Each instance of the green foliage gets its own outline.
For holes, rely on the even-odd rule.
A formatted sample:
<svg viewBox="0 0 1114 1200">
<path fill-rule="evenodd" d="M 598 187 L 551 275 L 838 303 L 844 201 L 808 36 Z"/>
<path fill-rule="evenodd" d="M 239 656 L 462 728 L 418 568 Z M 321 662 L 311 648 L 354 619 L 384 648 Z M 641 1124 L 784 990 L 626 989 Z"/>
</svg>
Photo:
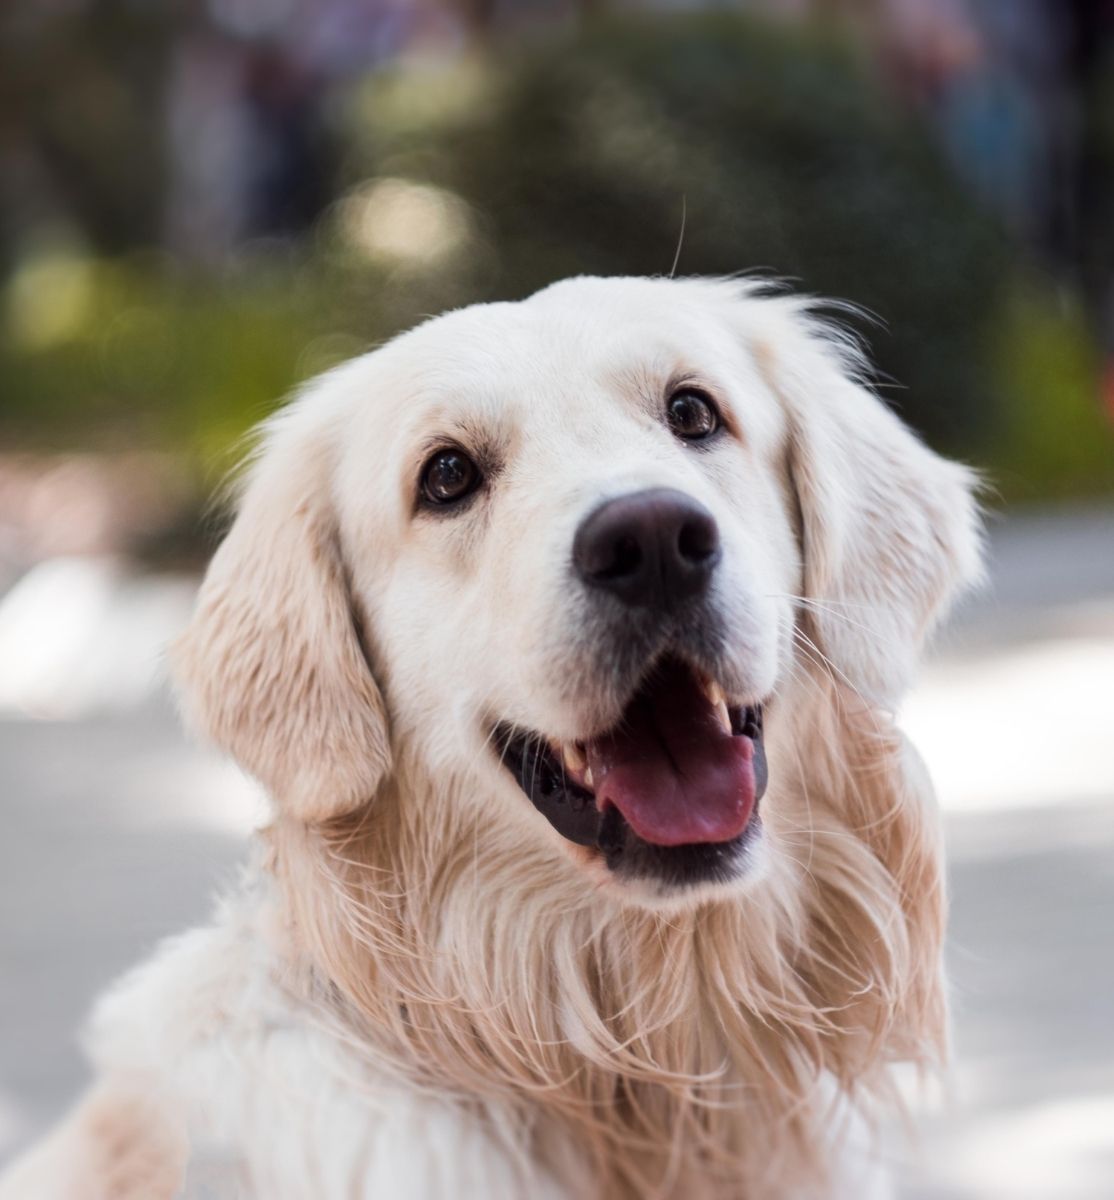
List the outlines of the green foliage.
<svg viewBox="0 0 1114 1200">
<path fill-rule="evenodd" d="M 355 151 L 348 167 L 353 174 L 386 173 L 430 181 L 463 197 L 477 212 L 485 237 L 474 253 L 473 284 L 483 297 L 521 296 L 558 276 L 575 273 L 664 273 L 669 271 L 686 211 L 680 273 L 728 273 L 757 267 L 793 279 L 807 291 L 849 300 L 879 314 L 890 330 L 872 338 L 882 372 L 907 387 L 898 404 L 907 418 L 944 446 L 970 445 L 994 426 L 993 392 L 983 349 L 1006 276 L 1002 236 L 955 180 L 924 131 L 899 109 L 839 40 L 827 34 L 715 14 L 604 24 L 572 38 L 461 65 L 402 66 L 371 81 L 354 107 Z"/>
<path fill-rule="evenodd" d="M 51 185 L 61 190 L 87 236 L 100 251 L 119 252 L 158 235 L 163 187 L 165 116 L 162 94 L 170 68 L 172 42 L 182 25 L 176 5 L 130 3 L 126 0 L 98 0 L 81 4 L 5 6 L 0 34 L 0 118 L 14 134 L 13 148 L 24 140 L 35 145 Z M 10 253 L 6 229 L 0 224 L 0 264 Z M 18 153 L 12 161 L 27 170 Z"/>
<path fill-rule="evenodd" d="M 183 274 L 160 258 L 139 257 L 112 261 L 60 257 L 28 268 L 9 285 L 8 337 L 0 345 L 0 425 L 6 437 L 31 446 L 48 438 L 51 446 L 174 445 L 199 461 L 223 449 L 273 406 L 306 368 L 322 365 L 311 361 L 315 334 L 321 333 L 314 297 L 316 279 L 290 265 L 254 264 L 251 270 L 230 273 L 219 281 Z"/>
<path fill-rule="evenodd" d="M 1114 430 L 1099 408 L 1101 361 L 1082 314 L 1074 304 L 1056 304 L 1046 294 L 1029 288 L 1019 288 L 1002 314 L 992 347 L 999 379 L 1009 398 L 994 445 L 988 454 L 991 480 L 1008 500 L 1022 500 L 1114 493 Z"/>
<path fill-rule="evenodd" d="M 668 273 L 685 215 L 679 274 L 721 274 L 758 267 L 812 293 L 849 300 L 879 315 L 887 328 L 867 330 L 882 373 L 902 386 L 884 394 L 938 446 L 984 466 L 1009 497 L 1112 488 L 1110 440 L 1097 405 L 1097 357 L 1085 324 L 1074 309 L 1057 310 L 1009 259 L 1006 239 L 952 175 L 931 140 L 832 32 L 707 13 L 599 23 L 562 40 L 500 46 L 464 59 L 401 62 L 354 86 L 338 106 L 337 142 L 347 148 L 338 199 L 301 243 L 252 244 L 220 272 L 193 271 L 150 249 L 101 258 L 66 243 L 20 248 L 5 287 L 0 322 L 0 441 L 70 447 L 144 445 L 177 448 L 206 487 L 244 431 L 302 380 L 441 309 L 477 300 L 518 297 L 567 274 Z"/>
</svg>

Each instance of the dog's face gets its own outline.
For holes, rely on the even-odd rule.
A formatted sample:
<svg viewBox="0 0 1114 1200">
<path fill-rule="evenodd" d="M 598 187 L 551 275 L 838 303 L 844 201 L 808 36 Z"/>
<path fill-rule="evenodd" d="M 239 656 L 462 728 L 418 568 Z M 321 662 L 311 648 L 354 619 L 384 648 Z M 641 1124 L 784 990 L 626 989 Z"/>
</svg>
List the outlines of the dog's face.
<svg viewBox="0 0 1114 1200">
<path fill-rule="evenodd" d="M 769 772 L 763 726 L 794 720 L 777 701 L 798 655 L 794 634 L 803 605 L 817 605 L 812 629 L 823 638 L 823 611 L 858 605 L 831 626 L 821 655 L 882 699 L 896 688 L 937 605 L 974 560 L 967 480 L 916 442 L 874 399 L 846 380 L 828 347 L 800 328 L 800 312 L 779 300 L 741 299 L 725 284 L 655 280 L 572 280 L 519 303 L 471 308 L 436 319 L 329 377 L 277 424 L 227 547 L 218 556 L 184 664 L 202 688 L 201 719 L 273 788 L 316 816 L 366 802 L 389 767 L 385 727 L 430 779 L 446 778 L 493 823 L 548 842 L 580 869 L 632 899 L 660 901 L 742 881 L 762 862 L 760 803 Z M 250 661 L 230 676 L 197 646 L 231 646 L 229 629 L 241 629 Z M 252 715 L 232 717 L 227 696 L 237 681 Z M 217 671 L 224 699 L 202 675 Z"/>
<path fill-rule="evenodd" d="M 799 567 L 783 467 L 786 419 L 736 337 L 680 288 L 578 281 L 547 290 L 526 302 L 454 313 L 422 328 L 385 351 L 393 404 L 370 401 L 357 409 L 342 455 L 338 490 L 343 550 L 374 641 L 373 654 L 398 733 L 425 751 L 434 774 L 472 765 L 480 804 L 519 807 L 541 833 L 571 842 L 619 878 L 680 886 L 737 875 L 758 827 L 756 806 L 765 778 L 760 709 L 786 662 Z"/>
</svg>

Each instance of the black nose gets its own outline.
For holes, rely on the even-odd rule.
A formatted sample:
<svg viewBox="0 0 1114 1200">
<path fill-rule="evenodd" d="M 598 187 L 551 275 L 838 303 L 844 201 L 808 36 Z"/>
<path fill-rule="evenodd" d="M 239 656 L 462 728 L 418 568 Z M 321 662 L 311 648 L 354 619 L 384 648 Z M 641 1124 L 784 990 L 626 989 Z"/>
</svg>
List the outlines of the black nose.
<svg viewBox="0 0 1114 1200">
<path fill-rule="evenodd" d="M 675 489 L 657 488 L 626 495 L 605 502 L 586 517 L 578 529 L 573 543 L 573 561 L 579 576 L 590 586 L 608 591 L 632 607 L 661 607 L 705 592 L 721 553 L 717 524 L 711 514 L 694 499 Z"/>
</svg>

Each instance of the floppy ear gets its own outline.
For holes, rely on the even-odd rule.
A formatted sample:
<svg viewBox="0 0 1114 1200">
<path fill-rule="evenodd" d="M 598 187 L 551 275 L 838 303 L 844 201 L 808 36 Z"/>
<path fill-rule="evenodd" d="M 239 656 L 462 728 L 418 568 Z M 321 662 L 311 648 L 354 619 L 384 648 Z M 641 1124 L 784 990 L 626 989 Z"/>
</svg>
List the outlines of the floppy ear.
<svg viewBox="0 0 1114 1200">
<path fill-rule="evenodd" d="M 350 600 L 330 493 L 332 452 L 310 405 L 323 399 L 313 395 L 291 407 L 265 427 L 261 451 L 250 474 L 234 524 L 210 564 L 191 624 L 173 651 L 186 717 L 263 783 L 281 810 L 305 821 L 319 821 L 350 811 L 371 798 L 391 764 L 384 702 L 370 672 Z"/>
<path fill-rule="evenodd" d="M 923 641 L 959 590 L 981 578 L 981 549 L 974 473 L 931 452 L 879 399 L 854 379 L 864 366 L 846 337 L 810 316 L 802 302 L 780 299 L 751 302 L 767 310 L 765 324 L 753 342 L 759 362 L 788 415 L 788 473 L 799 509 L 804 596 L 810 601 L 802 620 L 837 673 L 869 701 L 891 707 L 909 683 Z"/>
</svg>

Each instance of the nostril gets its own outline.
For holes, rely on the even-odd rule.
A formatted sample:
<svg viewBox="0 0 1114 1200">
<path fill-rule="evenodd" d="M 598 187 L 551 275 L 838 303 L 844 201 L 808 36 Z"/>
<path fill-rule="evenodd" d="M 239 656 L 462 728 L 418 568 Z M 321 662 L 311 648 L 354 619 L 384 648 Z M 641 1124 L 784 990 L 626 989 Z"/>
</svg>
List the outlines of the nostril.
<svg viewBox="0 0 1114 1200">
<path fill-rule="evenodd" d="M 637 539 L 630 535 L 624 535 L 617 538 L 613 543 L 608 561 L 600 566 L 593 574 L 601 582 L 620 579 L 636 574 L 642 565 L 644 556 L 642 547 Z"/>
<path fill-rule="evenodd" d="M 719 554 L 719 540 L 717 527 L 710 517 L 697 516 L 685 521 L 679 530 L 677 546 L 681 558 L 692 565 L 705 565 Z"/>
</svg>

